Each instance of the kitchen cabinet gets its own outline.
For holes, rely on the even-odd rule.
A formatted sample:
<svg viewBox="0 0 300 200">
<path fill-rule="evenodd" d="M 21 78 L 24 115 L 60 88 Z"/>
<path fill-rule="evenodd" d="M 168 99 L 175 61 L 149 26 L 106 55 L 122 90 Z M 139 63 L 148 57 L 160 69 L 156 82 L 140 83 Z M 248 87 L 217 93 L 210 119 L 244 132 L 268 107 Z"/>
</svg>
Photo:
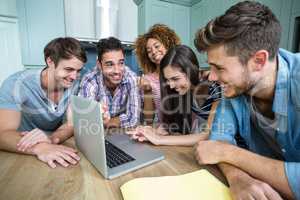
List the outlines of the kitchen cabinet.
<svg viewBox="0 0 300 200">
<path fill-rule="evenodd" d="M 64 6 L 63 1 L 59 0 L 17 0 L 17 9 L 19 20 L 20 37 L 21 43 L 22 62 L 26 67 L 39 66 L 45 65 L 43 53 L 43 50 L 46 44 L 51 40 L 58 37 L 64 37 L 65 35 Z"/>
<path fill-rule="evenodd" d="M 111 0 L 107 1 L 99 0 L 88 0 L 84 1 L 80 0 L 64 0 L 65 11 L 65 15 L 66 35 L 72 37 L 85 40 L 86 39 L 90 40 L 97 41 L 101 38 L 112 36 L 119 38 L 121 41 L 132 42 L 136 40 L 137 34 L 137 26 L 138 11 L 137 7 L 132 0 Z"/>
<path fill-rule="evenodd" d="M 177 4 L 163 1 L 155 0 L 143 0 L 138 6 L 138 28 L 139 34 L 145 33 L 153 24 L 160 23 L 164 24 L 175 30 L 181 39 L 183 43 L 189 45 L 190 43 L 190 7 Z"/>
<path fill-rule="evenodd" d="M 65 23 L 66 29 L 66 35 L 70 37 L 82 38 L 89 39 L 94 39 L 96 38 L 95 21 L 95 1 L 93 0 L 85 0 L 84 3 L 80 0 L 64 0 Z"/>
<path fill-rule="evenodd" d="M 10 75 L 18 71 L 23 69 L 23 67 L 21 63 L 20 44 L 19 37 L 18 25 L 18 21 L 16 18 L 4 17 L 0 17 L 0 39 L 1 37 L 0 44 L 0 85 L 2 84 L 3 80 L 4 80 Z"/>
<path fill-rule="evenodd" d="M 16 2 L 16 0 L 0 0 L 0 16 L 17 17 Z"/>
</svg>

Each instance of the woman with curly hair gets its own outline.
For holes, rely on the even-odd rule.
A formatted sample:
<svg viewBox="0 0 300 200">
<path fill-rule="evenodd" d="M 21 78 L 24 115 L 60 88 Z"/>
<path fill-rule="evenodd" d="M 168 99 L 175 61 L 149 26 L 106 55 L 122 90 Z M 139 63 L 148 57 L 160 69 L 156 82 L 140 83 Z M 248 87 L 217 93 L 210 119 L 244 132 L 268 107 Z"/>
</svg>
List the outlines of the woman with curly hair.
<svg viewBox="0 0 300 200">
<path fill-rule="evenodd" d="M 160 106 L 160 84 L 159 80 L 160 68 L 160 62 L 165 55 L 169 49 L 181 43 L 179 38 L 175 31 L 171 29 L 167 26 L 163 24 L 154 24 L 148 31 L 148 32 L 138 37 L 135 43 L 136 53 L 140 67 L 143 69 L 143 75 L 140 79 L 139 84 L 144 93 L 144 122 L 152 124 L 153 123 L 160 123 L 161 119 Z"/>
</svg>

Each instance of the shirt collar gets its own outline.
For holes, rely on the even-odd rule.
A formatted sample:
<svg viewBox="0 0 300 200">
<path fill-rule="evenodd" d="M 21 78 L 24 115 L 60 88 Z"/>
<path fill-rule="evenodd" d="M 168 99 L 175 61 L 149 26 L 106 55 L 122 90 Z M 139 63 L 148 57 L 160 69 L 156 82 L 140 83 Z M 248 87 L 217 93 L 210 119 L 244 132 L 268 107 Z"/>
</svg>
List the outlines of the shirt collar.
<svg viewBox="0 0 300 200">
<path fill-rule="evenodd" d="M 280 54 L 278 54 L 278 61 L 277 78 L 276 82 L 274 98 L 273 103 L 273 108 L 272 106 L 273 112 L 277 113 L 281 115 L 287 116 L 288 110 L 288 89 L 289 71 L 288 64 Z"/>
</svg>

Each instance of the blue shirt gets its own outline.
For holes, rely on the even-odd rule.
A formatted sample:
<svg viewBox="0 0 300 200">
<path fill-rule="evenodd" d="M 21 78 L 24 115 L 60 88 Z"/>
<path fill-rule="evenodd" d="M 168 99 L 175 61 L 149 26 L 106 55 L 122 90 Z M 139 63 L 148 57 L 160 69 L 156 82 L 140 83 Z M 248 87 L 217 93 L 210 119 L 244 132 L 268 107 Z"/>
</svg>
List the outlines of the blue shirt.
<svg viewBox="0 0 300 200">
<path fill-rule="evenodd" d="M 62 125 L 64 115 L 68 105 L 71 94 L 75 93 L 78 87 L 78 83 L 76 81 L 73 86 L 65 91 L 63 95 L 58 104 L 56 104 L 47 98 L 46 92 L 42 89 L 41 84 L 41 75 L 42 69 L 35 69 L 33 70 L 26 70 L 18 72 L 12 75 L 5 80 L 2 85 L 0 89 L 0 109 L 5 109 L 17 111 L 21 112 L 21 122 L 18 131 L 29 131 L 33 129 L 38 128 L 46 132 L 50 132 L 55 131 L 58 127 Z"/>
<path fill-rule="evenodd" d="M 300 200 L 300 54 L 293 54 L 280 48 L 278 58 L 278 67 L 274 98 L 272 107 L 277 123 L 274 137 L 284 158 L 285 166 L 285 172 L 290 186 L 297 200 Z M 251 130 L 250 115 L 249 104 L 246 96 L 242 95 L 235 98 L 229 99 L 224 98 L 218 106 L 211 132 L 210 139 L 215 140 L 227 141 L 232 144 L 236 144 L 234 137 L 238 132 L 245 141 L 250 151 L 273 158 L 274 153 L 261 138 L 260 134 L 254 134 Z"/>
</svg>

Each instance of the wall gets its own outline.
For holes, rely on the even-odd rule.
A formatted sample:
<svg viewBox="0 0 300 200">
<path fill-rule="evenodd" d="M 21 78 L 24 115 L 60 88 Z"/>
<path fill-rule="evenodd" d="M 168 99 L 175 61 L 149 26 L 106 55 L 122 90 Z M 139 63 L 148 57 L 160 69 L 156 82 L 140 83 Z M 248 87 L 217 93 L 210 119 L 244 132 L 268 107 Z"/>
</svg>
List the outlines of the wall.
<svg viewBox="0 0 300 200">
<path fill-rule="evenodd" d="M 127 41 L 134 42 L 138 34 L 138 8 L 136 4 L 135 4 L 133 0 L 120 0 L 119 9 L 119 30 L 118 37 L 123 41 Z"/>
<path fill-rule="evenodd" d="M 10 75 L 25 68 L 21 62 L 21 54 L 20 45 L 19 32 L 17 15 L 16 6 L 16 0 L 0 0 L 0 70 L 0 84 Z"/>
</svg>

